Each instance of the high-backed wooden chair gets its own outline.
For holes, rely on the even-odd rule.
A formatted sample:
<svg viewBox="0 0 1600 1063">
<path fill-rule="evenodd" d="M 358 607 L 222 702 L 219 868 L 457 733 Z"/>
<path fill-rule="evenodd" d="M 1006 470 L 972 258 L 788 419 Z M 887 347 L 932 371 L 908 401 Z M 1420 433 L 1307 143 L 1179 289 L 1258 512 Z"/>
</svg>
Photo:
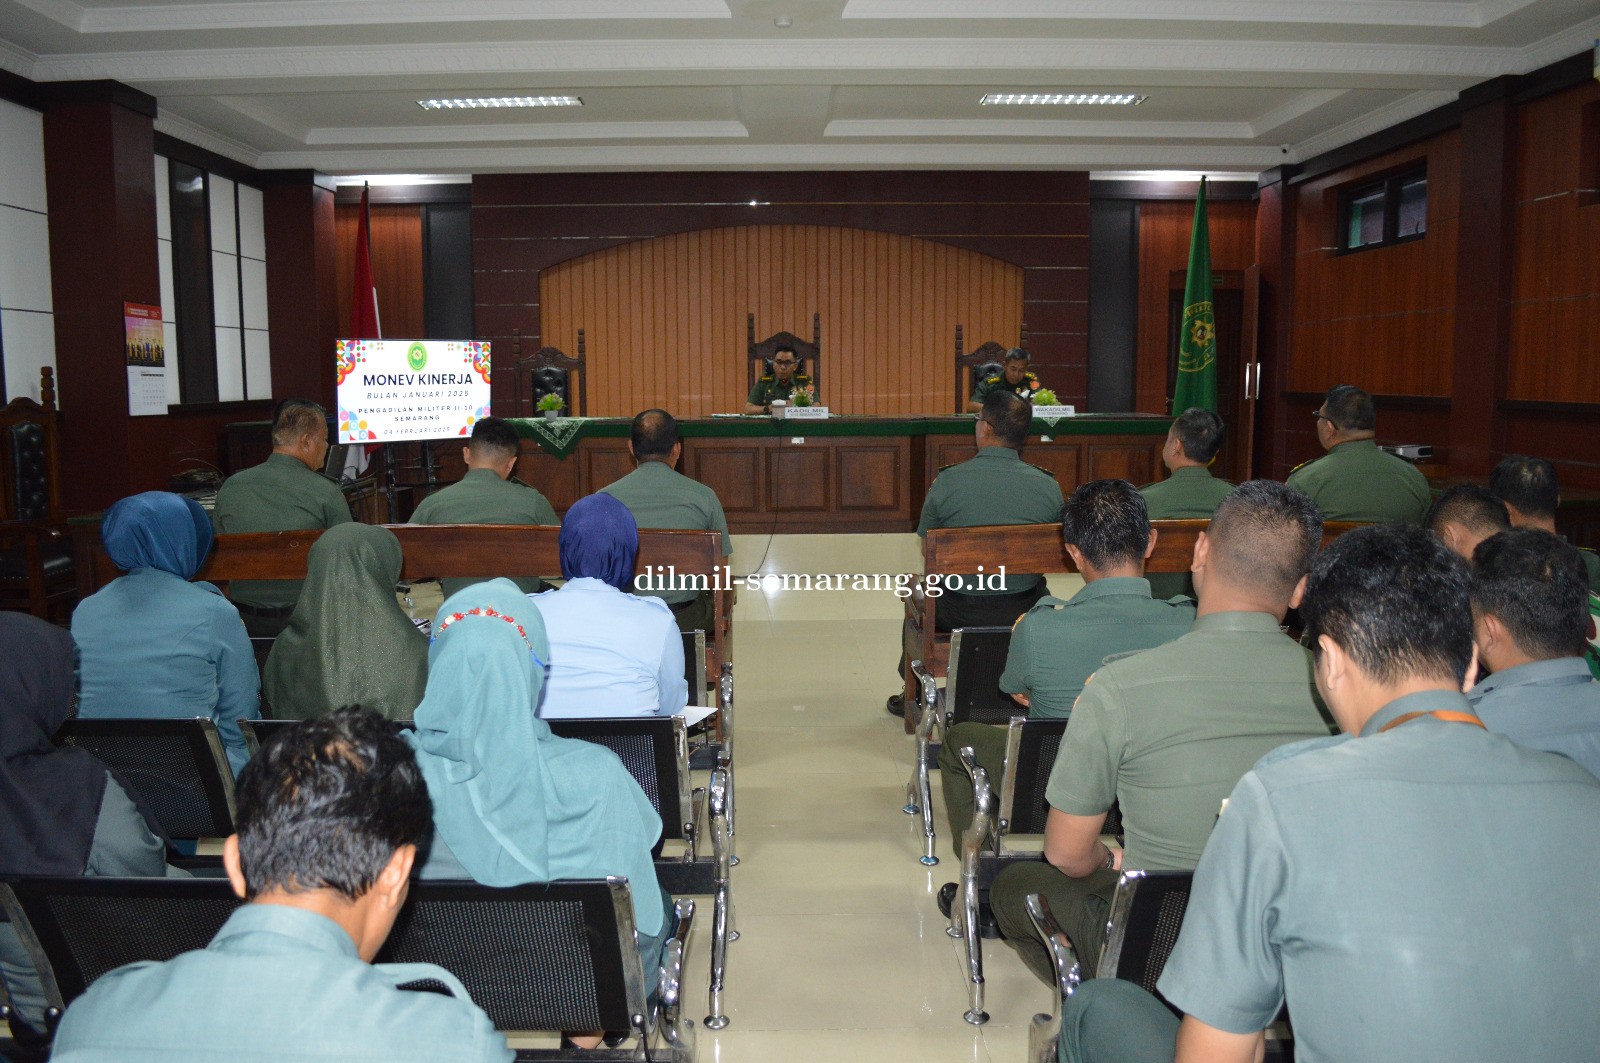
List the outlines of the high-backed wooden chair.
<svg viewBox="0 0 1600 1063">
<path fill-rule="evenodd" d="M 955 382 L 954 409 L 956 413 L 966 412 L 969 398 L 982 380 L 1001 371 L 1007 347 L 993 340 L 986 341 L 969 353 L 964 353 L 963 326 L 958 324 L 955 330 Z M 1020 348 L 1027 350 L 1027 328 L 1024 322 L 1021 327 Z"/>
<path fill-rule="evenodd" d="M 0 529 L 0 608 L 26 610 L 47 621 L 57 609 L 71 604 L 76 597 L 72 549 L 59 508 L 59 481 L 57 459 L 57 418 L 52 368 L 41 368 L 41 404 L 23 396 L 0 408 Z"/>
<path fill-rule="evenodd" d="M 555 393 L 563 399 L 567 413 L 579 416 L 587 416 L 586 389 L 586 354 L 585 331 L 580 328 L 577 332 L 577 357 L 572 357 L 555 347 L 545 345 L 524 359 L 520 355 L 520 333 L 513 333 L 513 360 L 516 397 L 515 403 L 519 416 L 537 416 L 536 404 L 545 395 Z M 573 382 L 574 373 L 577 377 L 575 390 Z"/>
<path fill-rule="evenodd" d="M 809 376 L 821 401 L 823 395 L 820 368 L 820 314 L 814 312 L 812 341 L 808 342 L 787 331 L 780 331 L 759 342 L 755 339 L 755 314 L 751 311 L 747 317 L 747 389 L 753 388 L 759 377 L 773 372 L 772 360 L 777 349 L 782 346 L 793 347 L 798 363 L 795 373 Z"/>
</svg>

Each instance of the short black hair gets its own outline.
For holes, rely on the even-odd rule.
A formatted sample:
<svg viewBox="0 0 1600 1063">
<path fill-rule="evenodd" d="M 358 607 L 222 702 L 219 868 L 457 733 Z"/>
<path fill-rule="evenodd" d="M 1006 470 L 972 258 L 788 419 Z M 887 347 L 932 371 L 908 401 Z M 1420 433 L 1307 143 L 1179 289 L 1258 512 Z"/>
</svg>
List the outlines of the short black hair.
<svg viewBox="0 0 1600 1063">
<path fill-rule="evenodd" d="M 1102 479 L 1079 485 L 1065 503 L 1062 514 L 1063 542 L 1079 548 L 1088 563 L 1099 570 L 1125 562 L 1142 562 L 1147 548 L 1151 529 L 1145 500 L 1134 485 L 1123 479 Z"/>
<path fill-rule="evenodd" d="M 1015 347 L 1007 350 L 1004 355 L 1003 362 L 1010 362 L 1019 361 L 1026 364 L 1030 362 L 1030 356 L 1028 352 L 1025 348 Z"/>
<path fill-rule="evenodd" d="M 476 451 L 500 452 L 505 458 L 514 455 L 520 450 L 520 438 L 516 430 L 508 420 L 493 416 L 482 418 L 475 423 L 470 438 L 470 446 Z"/>
<path fill-rule="evenodd" d="M 327 434 L 327 411 L 319 404 L 308 399 L 290 398 L 280 402 L 275 409 L 271 429 L 271 439 L 274 446 L 290 446 L 307 434 Z"/>
<path fill-rule="evenodd" d="M 1471 597 L 1474 614 L 1497 616 L 1521 650 L 1539 660 L 1583 655 L 1587 646 L 1588 604 L 1589 595 L 1586 570 L 1579 551 L 1557 535 L 1538 529 L 1520 529 L 1500 533 L 1479 544 L 1475 551 Z"/>
<path fill-rule="evenodd" d="M 774 360 L 778 354 L 786 352 L 796 356 L 798 361 L 798 354 L 795 347 L 791 343 L 783 342 L 775 346 L 773 350 Z"/>
<path fill-rule="evenodd" d="M 432 831 L 432 803 L 412 750 L 385 719 L 371 711 L 348 707 L 318 719 L 296 723 L 271 738 L 243 769 L 237 782 L 237 832 L 247 900 L 273 888 L 298 893 L 327 888 L 353 901 L 369 890 L 399 847 L 409 844 L 424 847 Z"/>
<path fill-rule="evenodd" d="M 1545 459 L 1523 455 L 1509 455 L 1498 464 L 1490 475 L 1489 489 L 1495 496 L 1524 514 L 1544 518 L 1554 516 L 1559 502 L 1559 484 L 1554 466 Z"/>
<path fill-rule="evenodd" d="M 1355 431 L 1375 431 L 1375 409 L 1371 395 L 1360 388 L 1350 385 L 1336 385 L 1327 391 L 1323 405 L 1324 416 L 1340 430 Z"/>
<path fill-rule="evenodd" d="M 1506 506 L 1486 488 L 1469 483 L 1448 488 L 1430 508 L 1423 525 L 1436 534 L 1440 534 L 1445 524 L 1459 524 L 1475 534 L 1486 536 L 1511 529 L 1511 525 Z"/>
<path fill-rule="evenodd" d="M 1316 504 L 1305 494 L 1278 481 L 1254 480 L 1239 484 L 1220 502 L 1207 529 L 1212 561 L 1232 584 L 1255 584 L 1286 604 L 1299 580 L 1309 571 L 1312 558 L 1320 547 L 1324 521 Z"/>
<path fill-rule="evenodd" d="M 1186 410 L 1172 422 L 1171 432 L 1178 440 L 1187 459 L 1201 463 L 1209 463 L 1215 456 L 1225 439 L 1226 427 L 1221 417 L 1215 412 L 1196 407 Z"/>
<path fill-rule="evenodd" d="M 677 421 L 672 415 L 658 408 L 652 408 L 637 414 L 632 423 L 630 440 L 635 458 L 641 461 L 648 459 L 668 457 L 679 440 Z"/>
<path fill-rule="evenodd" d="M 1009 390 L 996 390 L 987 395 L 978 418 L 989 424 L 1002 444 L 1019 450 L 1025 443 L 1032 421 L 1032 404 Z"/>
<path fill-rule="evenodd" d="M 1400 522 L 1357 528 L 1341 536 L 1316 557 L 1300 612 L 1306 640 L 1315 656 L 1321 657 L 1320 636 L 1325 635 L 1341 647 L 1370 678 L 1388 686 L 1412 678 L 1447 679 L 1456 685 L 1464 681 L 1473 653 L 1473 632 L 1469 593 L 1471 577 L 1466 563 L 1426 529 Z"/>
</svg>

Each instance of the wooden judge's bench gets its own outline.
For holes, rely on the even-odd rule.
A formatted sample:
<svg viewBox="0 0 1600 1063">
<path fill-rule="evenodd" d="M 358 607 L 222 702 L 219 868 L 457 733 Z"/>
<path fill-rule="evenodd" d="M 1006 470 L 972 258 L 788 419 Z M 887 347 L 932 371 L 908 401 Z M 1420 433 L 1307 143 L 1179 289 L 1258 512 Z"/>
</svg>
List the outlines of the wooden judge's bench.
<svg viewBox="0 0 1600 1063">
<path fill-rule="evenodd" d="M 901 532 L 914 531 L 928 487 L 941 467 L 966 460 L 975 454 L 974 416 L 937 416 L 910 418 L 833 417 L 826 420 L 782 422 L 763 417 L 730 417 L 678 422 L 684 451 L 678 471 L 716 490 L 733 533 Z M 1171 419 L 1163 416 L 1092 414 L 1045 422 L 1036 419 L 1022 458 L 1055 474 L 1064 492 L 1087 480 L 1119 476 L 1141 485 L 1165 475 L 1159 457 Z M 540 489 L 559 511 L 627 474 L 634 467 L 627 448 L 631 420 L 563 418 L 554 420 L 514 420 L 523 439 L 518 478 Z M 463 470 L 458 446 L 435 445 L 442 481 L 455 481 Z"/>
</svg>

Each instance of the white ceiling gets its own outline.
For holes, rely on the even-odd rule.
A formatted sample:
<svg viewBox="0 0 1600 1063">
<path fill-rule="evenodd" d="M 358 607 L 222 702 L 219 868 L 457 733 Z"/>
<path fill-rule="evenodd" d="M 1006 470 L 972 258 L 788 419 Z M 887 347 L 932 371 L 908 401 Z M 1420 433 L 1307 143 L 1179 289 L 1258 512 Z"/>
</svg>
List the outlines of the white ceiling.
<svg viewBox="0 0 1600 1063">
<path fill-rule="evenodd" d="M 858 168 L 1071 168 L 1110 171 L 1170 169 L 1249 173 L 1304 159 L 1435 108 L 1467 86 L 1504 74 L 1521 74 L 1584 50 L 1600 35 L 1597 0 L 285 0 L 0 0 L 0 67 L 37 81 L 117 79 L 159 98 L 159 130 L 257 167 L 315 168 L 333 174 L 635 169 Z M 424 112 L 415 101 L 440 95 L 577 93 L 586 106 L 570 110 Z M 979 107 L 987 90 L 1088 90 L 1146 92 L 1139 107 Z"/>
</svg>

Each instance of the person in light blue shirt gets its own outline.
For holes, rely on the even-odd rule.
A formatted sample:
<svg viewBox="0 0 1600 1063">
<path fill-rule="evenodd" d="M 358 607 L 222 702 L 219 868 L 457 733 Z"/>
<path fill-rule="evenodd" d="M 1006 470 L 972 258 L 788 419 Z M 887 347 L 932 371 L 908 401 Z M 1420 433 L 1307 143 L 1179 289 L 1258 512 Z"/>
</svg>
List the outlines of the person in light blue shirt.
<svg viewBox="0 0 1600 1063">
<path fill-rule="evenodd" d="M 626 504 L 603 492 L 579 500 L 568 511 L 560 529 L 559 544 L 564 587 L 532 597 L 550 638 L 550 670 L 538 712 L 544 719 L 679 714 L 688 702 L 681 634 L 669 607 L 660 599 L 627 593 L 632 582 L 638 549 L 638 527 Z"/>
<path fill-rule="evenodd" d="M 1471 594 L 1475 637 L 1481 663 L 1493 672 L 1468 691 L 1468 699 L 1487 727 L 1524 746 L 1564 754 L 1600 777 L 1600 687 L 1584 659 L 1589 619 L 1587 577 L 1579 551 L 1553 533 L 1525 527 L 1501 533 L 1482 542 L 1473 553 L 1474 577 Z"/>
<path fill-rule="evenodd" d="M 102 537 L 110 560 L 127 573 L 81 602 L 72 616 L 72 632 L 81 653 L 80 717 L 89 718 L 209 718 L 214 721 L 234 772 L 241 770 L 249 755 L 237 721 L 260 719 L 260 675 L 246 630 L 237 610 L 209 582 L 189 583 L 210 552 L 214 537 L 209 517 L 196 502 L 170 492 L 146 492 L 117 501 L 103 518 Z"/>
<path fill-rule="evenodd" d="M 208 946 L 164 963 L 139 962 L 106 973 L 69 1007 L 59 1026 L 52 1059 L 65 1063 L 258 1063 L 381 1060 L 385 1063 L 510 1063 L 515 1055 L 453 974 L 433 964 L 371 964 L 388 936 L 407 895 L 416 854 L 431 832 L 431 804 L 413 752 L 377 713 L 343 711 L 298 725 L 271 739 L 241 775 L 238 790 L 238 833 L 225 842 L 223 863 L 235 891 L 249 902 L 234 912 Z M 411 992 L 400 986 L 425 980 L 443 991 Z"/>
<path fill-rule="evenodd" d="M 671 931 L 671 899 L 658 885 L 651 849 L 662 833 L 661 817 L 616 754 L 598 744 L 555 736 L 535 711 L 550 645 L 539 613 L 511 580 L 500 578 L 470 586 L 445 601 L 435 621 L 426 694 L 415 712 L 415 732 L 407 732 L 434 804 L 435 835 L 421 878 L 470 879 L 495 887 L 620 875 L 628 880 L 647 993 L 658 985 L 661 952 Z M 573 1031 L 573 1039 L 599 1044 L 598 1031 Z"/>
</svg>

